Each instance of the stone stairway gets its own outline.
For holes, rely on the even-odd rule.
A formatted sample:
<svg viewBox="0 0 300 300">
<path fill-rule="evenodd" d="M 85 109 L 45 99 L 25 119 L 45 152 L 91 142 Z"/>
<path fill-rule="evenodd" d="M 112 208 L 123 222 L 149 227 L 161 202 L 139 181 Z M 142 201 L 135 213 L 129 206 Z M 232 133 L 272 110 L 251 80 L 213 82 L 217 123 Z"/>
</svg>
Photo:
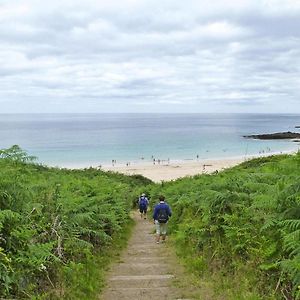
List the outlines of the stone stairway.
<svg viewBox="0 0 300 300">
<path fill-rule="evenodd" d="M 180 298 L 177 289 L 171 286 L 174 276 L 170 271 L 170 255 L 165 244 L 155 244 L 154 225 L 147 220 L 141 219 L 137 212 L 134 216 L 136 223 L 132 236 L 128 243 L 128 247 L 121 256 L 119 263 L 112 267 L 108 277 L 108 285 L 99 299 L 104 300 L 125 300 L 129 299 L 134 300 L 147 299 L 168 299 L 172 300 Z"/>
</svg>

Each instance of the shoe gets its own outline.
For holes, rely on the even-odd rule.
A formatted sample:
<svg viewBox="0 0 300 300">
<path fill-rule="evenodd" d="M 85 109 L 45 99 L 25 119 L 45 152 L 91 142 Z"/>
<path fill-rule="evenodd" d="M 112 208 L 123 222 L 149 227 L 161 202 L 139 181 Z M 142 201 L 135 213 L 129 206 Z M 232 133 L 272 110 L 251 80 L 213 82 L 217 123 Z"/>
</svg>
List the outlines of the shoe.
<svg viewBox="0 0 300 300">
<path fill-rule="evenodd" d="M 156 244 L 159 244 L 159 241 L 157 241 Z"/>
</svg>

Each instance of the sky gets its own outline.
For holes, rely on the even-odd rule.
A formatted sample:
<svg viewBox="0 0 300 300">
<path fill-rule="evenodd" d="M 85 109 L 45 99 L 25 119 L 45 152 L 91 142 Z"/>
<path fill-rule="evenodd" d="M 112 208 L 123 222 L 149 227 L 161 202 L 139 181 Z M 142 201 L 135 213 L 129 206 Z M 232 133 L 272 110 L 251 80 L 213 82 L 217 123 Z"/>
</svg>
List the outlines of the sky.
<svg viewBox="0 0 300 300">
<path fill-rule="evenodd" d="M 176 113 L 180 112 L 277 113 L 300 113 L 300 0 L 184 0 L 118 0 L 83 1 L 75 0 L 53 0 L 49 1 L 33 0 L 0 0 L 0 113 L 72 113 L 133 112 Z"/>
</svg>

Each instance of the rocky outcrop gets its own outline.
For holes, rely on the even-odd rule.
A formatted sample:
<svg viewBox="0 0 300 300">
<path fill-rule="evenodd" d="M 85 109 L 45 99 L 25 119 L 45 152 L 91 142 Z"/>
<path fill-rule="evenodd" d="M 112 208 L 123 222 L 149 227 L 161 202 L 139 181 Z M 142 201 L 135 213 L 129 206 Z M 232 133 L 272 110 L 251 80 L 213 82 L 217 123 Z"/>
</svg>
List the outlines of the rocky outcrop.
<svg viewBox="0 0 300 300">
<path fill-rule="evenodd" d="M 267 134 L 249 135 L 244 136 L 242 137 L 249 138 L 265 140 L 285 139 L 300 139 L 300 133 L 298 133 L 287 131 L 289 132 L 283 132 Z"/>
</svg>

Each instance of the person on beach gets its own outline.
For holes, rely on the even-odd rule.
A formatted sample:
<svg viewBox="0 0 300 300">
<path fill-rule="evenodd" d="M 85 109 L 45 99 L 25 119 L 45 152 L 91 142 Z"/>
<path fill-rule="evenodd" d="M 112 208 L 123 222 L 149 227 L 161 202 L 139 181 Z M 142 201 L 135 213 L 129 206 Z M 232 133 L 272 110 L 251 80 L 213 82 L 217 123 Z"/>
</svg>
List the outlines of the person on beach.
<svg viewBox="0 0 300 300">
<path fill-rule="evenodd" d="M 165 201 L 165 197 L 161 195 L 159 198 L 159 203 L 155 206 L 153 214 L 153 217 L 154 223 L 156 227 L 156 243 L 159 244 L 160 240 L 160 236 L 162 236 L 162 242 L 165 242 L 167 231 L 167 223 L 172 214 L 170 207 Z"/>
<path fill-rule="evenodd" d="M 147 211 L 149 203 L 149 201 L 144 192 L 140 197 L 138 201 L 139 209 L 141 216 L 142 219 L 143 215 L 145 220 L 147 217 Z"/>
</svg>

